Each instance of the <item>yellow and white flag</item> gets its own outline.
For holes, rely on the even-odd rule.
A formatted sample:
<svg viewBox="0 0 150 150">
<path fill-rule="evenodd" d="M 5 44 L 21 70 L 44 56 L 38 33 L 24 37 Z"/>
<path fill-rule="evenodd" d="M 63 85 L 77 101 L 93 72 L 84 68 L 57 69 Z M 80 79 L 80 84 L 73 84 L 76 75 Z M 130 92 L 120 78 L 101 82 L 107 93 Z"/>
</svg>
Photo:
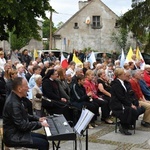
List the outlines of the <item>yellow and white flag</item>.
<svg viewBox="0 0 150 150">
<path fill-rule="evenodd" d="M 145 64 L 145 62 L 141 53 L 139 49 L 139 47 L 137 47 L 136 52 L 136 57 L 138 61 L 139 59 L 140 63 L 140 69 L 144 70 Z"/>
<path fill-rule="evenodd" d="M 73 59 L 72 60 L 77 64 L 75 65 L 80 64 L 81 64 L 83 68 L 83 64 L 75 54 L 74 52 L 73 57 Z"/>
<path fill-rule="evenodd" d="M 131 58 L 133 54 L 133 51 L 131 46 L 126 57 L 125 63 L 126 62 L 127 63 L 133 60 L 131 59 L 133 58 Z"/>
<path fill-rule="evenodd" d="M 38 54 L 37 50 L 35 48 L 34 50 L 34 54 L 33 57 L 34 55 L 34 60 L 39 57 Z"/>
</svg>

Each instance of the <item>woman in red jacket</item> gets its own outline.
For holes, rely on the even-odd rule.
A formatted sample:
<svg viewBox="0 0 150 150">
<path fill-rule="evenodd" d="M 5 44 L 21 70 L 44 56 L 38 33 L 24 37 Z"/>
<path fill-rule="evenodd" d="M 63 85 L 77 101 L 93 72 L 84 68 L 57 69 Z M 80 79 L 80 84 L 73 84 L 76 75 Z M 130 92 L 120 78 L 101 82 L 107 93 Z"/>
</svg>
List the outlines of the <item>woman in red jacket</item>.
<svg viewBox="0 0 150 150">
<path fill-rule="evenodd" d="M 86 90 L 86 93 L 89 93 L 91 90 L 92 94 L 91 96 L 95 104 L 96 102 L 98 106 L 101 107 L 102 114 L 101 119 L 102 121 L 106 121 L 104 122 L 108 124 L 113 124 L 113 122 L 114 121 L 110 120 L 109 116 L 110 118 L 110 110 L 108 101 L 106 101 L 98 96 L 97 94 L 97 90 L 98 90 L 96 85 L 93 81 L 94 77 L 94 72 L 91 70 L 87 70 L 85 75 L 86 79 L 85 78 L 84 86 Z M 99 111 L 98 114 L 96 115 L 99 115 Z"/>
</svg>

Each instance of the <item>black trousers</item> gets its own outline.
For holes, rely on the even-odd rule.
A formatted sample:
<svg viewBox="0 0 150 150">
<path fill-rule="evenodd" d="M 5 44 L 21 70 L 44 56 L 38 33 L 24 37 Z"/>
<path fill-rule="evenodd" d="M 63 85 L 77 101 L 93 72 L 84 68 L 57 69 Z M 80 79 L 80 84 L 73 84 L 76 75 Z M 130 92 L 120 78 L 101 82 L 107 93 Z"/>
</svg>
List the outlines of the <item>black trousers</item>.
<svg viewBox="0 0 150 150">
<path fill-rule="evenodd" d="M 0 101 L 0 117 L 1 119 L 3 114 L 1 113 L 3 113 L 3 109 L 4 107 L 5 101 Z"/>
<path fill-rule="evenodd" d="M 89 110 L 95 114 L 91 121 L 92 122 L 94 122 L 96 119 L 99 107 L 96 103 L 92 102 L 85 101 L 81 102 L 72 102 L 72 104 L 80 110 L 79 115 L 79 117 L 83 107 L 87 108 Z"/>
<path fill-rule="evenodd" d="M 19 147 L 32 148 L 40 150 L 49 150 L 49 143 L 45 135 L 39 134 L 40 133 L 35 133 L 31 132 L 31 135 L 33 143 L 32 144 L 28 143 L 30 144 L 25 143 L 27 144 L 21 144 L 19 143 L 15 144 L 10 144 L 12 145 L 8 144 L 10 143 L 6 144 L 6 146 L 11 147 Z"/>
<path fill-rule="evenodd" d="M 139 113 L 137 109 L 134 109 L 130 107 L 126 108 L 125 108 L 123 112 L 122 110 L 122 112 L 118 114 L 118 118 L 120 119 L 120 122 L 123 128 L 126 128 L 130 125 L 134 125 L 139 115 Z"/>
<path fill-rule="evenodd" d="M 98 105 L 98 107 L 101 107 L 102 115 L 101 117 L 104 119 L 107 119 L 110 115 L 110 111 L 109 102 L 106 100 L 103 101 L 98 99 L 94 99 L 93 102 L 94 103 Z"/>
</svg>

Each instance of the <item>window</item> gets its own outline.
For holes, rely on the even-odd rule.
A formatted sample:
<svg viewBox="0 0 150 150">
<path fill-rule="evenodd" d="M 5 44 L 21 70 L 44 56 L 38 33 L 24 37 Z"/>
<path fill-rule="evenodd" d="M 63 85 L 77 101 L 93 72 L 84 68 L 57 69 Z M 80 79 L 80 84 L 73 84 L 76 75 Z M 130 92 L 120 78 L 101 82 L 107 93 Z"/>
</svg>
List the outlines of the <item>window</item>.
<svg viewBox="0 0 150 150">
<path fill-rule="evenodd" d="M 115 28 L 119 28 L 119 21 L 117 20 L 116 19 Z"/>
<path fill-rule="evenodd" d="M 96 29 L 100 29 L 101 28 L 100 21 L 100 16 L 93 16 L 92 28 Z"/>
<path fill-rule="evenodd" d="M 78 28 L 78 23 L 74 23 L 74 29 L 78 29 L 79 27 Z"/>
</svg>

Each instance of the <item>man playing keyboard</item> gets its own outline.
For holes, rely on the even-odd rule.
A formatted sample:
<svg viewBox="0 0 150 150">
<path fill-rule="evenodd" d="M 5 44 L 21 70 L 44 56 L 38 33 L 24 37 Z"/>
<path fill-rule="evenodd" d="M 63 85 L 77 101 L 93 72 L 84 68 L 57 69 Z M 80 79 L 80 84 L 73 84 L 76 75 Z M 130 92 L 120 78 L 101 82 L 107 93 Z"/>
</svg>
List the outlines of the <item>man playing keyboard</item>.
<svg viewBox="0 0 150 150">
<path fill-rule="evenodd" d="M 42 126 L 44 127 L 48 127 L 48 125 L 45 118 L 44 117 L 40 118 L 37 117 L 32 115 L 29 115 L 24 107 L 23 102 L 23 97 L 26 97 L 28 90 L 28 85 L 26 80 L 20 77 L 18 77 L 14 79 L 12 85 L 12 91 L 11 93 L 6 100 L 3 112 L 3 131 L 4 131 L 3 135 L 3 139 L 6 146 L 11 147 L 18 147 L 35 148 L 39 150 L 48 150 L 49 148 L 49 144 L 47 140 L 46 136 L 41 134 L 32 132 L 33 130 L 41 128 Z"/>
</svg>

